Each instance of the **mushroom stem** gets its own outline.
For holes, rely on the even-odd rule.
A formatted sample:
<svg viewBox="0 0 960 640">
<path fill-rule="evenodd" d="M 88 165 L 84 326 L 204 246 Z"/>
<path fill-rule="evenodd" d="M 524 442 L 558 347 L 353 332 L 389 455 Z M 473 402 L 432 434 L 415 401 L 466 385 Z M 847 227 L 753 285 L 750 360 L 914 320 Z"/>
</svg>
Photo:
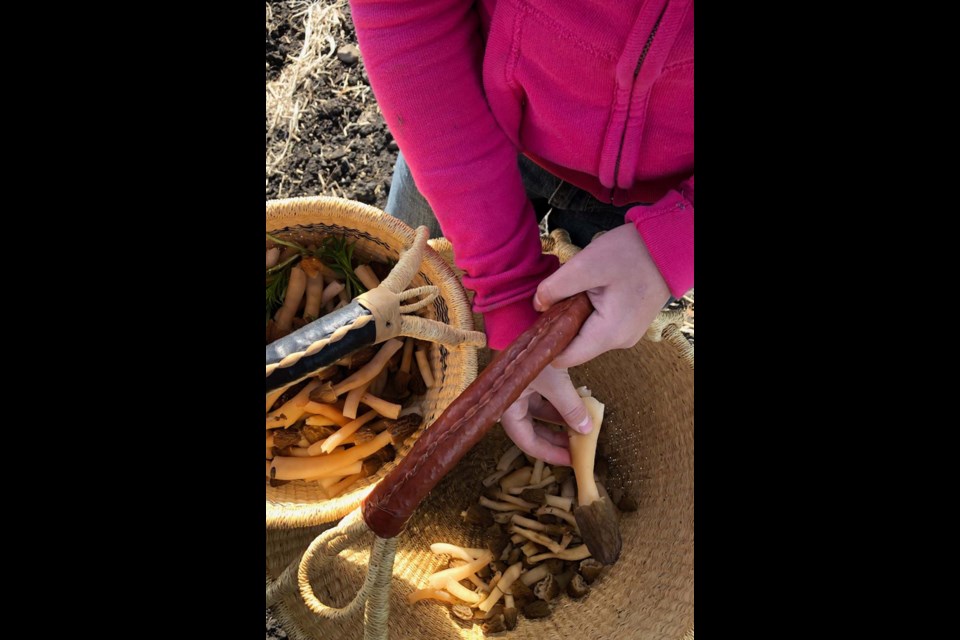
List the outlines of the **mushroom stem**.
<svg viewBox="0 0 960 640">
<path fill-rule="evenodd" d="M 429 363 L 427 359 L 427 354 L 424 350 L 417 349 L 415 355 L 418 366 L 425 385 L 428 389 L 435 387 L 435 380 Z"/>
<path fill-rule="evenodd" d="M 543 578 L 550 574 L 548 565 L 542 564 L 526 572 L 520 577 L 521 582 L 526 585 L 529 586 L 538 582 Z"/>
<path fill-rule="evenodd" d="M 362 385 L 351 390 L 347 393 L 344 404 L 343 413 L 344 416 L 353 420 L 357 419 L 357 414 L 362 396 L 366 393 L 367 389 L 371 382 L 367 382 Z"/>
<path fill-rule="evenodd" d="M 489 593 L 490 589 L 489 585 L 481 579 L 475 574 L 471 574 L 467 576 L 467 579 L 485 593 Z"/>
<path fill-rule="evenodd" d="M 361 386 L 373 380 L 386 365 L 395 352 L 404 345 L 401 341 L 395 339 L 391 339 L 386 341 L 374 357 L 366 364 L 350 376 L 334 386 L 334 393 L 338 396 L 345 392 Z"/>
<path fill-rule="evenodd" d="M 284 451 L 289 452 L 289 455 L 293 457 L 311 457 L 308 448 L 303 447 L 299 446 L 291 446 Z"/>
<path fill-rule="evenodd" d="M 562 560 L 582 560 L 591 557 L 591 552 L 585 543 L 576 547 L 564 549 L 558 553 L 547 553 L 534 556 L 529 559 L 531 563 L 534 563 L 555 558 Z"/>
<path fill-rule="evenodd" d="M 289 386 L 288 384 L 287 386 L 277 389 L 266 394 L 266 407 L 265 411 L 268 412 L 273 405 L 277 400 Z"/>
<path fill-rule="evenodd" d="M 429 586 L 436 588 L 444 586 L 448 580 L 456 581 L 465 578 L 470 574 L 475 573 L 493 560 L 492 552 L 486 551 L 482 555 L 475 559 L 460 566 L 446 569 L 433 574 L 428 579 Z"/>
<path fill-rule="evenodd" d="M 414 339 L 409 337 L 404 340 L 403 352 L 399 368 L 399 372 L 409 374 L 411 370 L 411 365 L 413 357 Z"/>
<path fill-rule="evenodd" d="M 274 458 L 273 465 L 276 472 L 275 478 L 279 480 L 290 480 L 321 476 L 336 470 L 341 471 L 340 475 L 348 475 L 342 468 L 353 464 L 378 451 L 392 442 L 392 436 L 390 431 L 384 431 L 372 440 L 345 450 L 315 457 L 305 458 Z"/>
<path fill-rule="evenodd" d="M 533 509 L 538 507 L 538 505 L 524 500 L 515 496 L 499 491 L 501 492 L 495 492 L 494 497 L 501 501 L 514 504 L 526 509 Z"/>
<path fill-rule="evenodd" d="M 488 612 L 501 598 L 514 582 L 520 575 L 522 570 L 522 563 L 518 562 L 510 566 L 503 575 L 496 585 L 492 587 L 492 591 L 487 599 L 486 599 L 478 606 L 481 611 Z"/>
<path fill-rule="evenodd" d="M 495 523 L 500 524 L 506 524 L 510 522 L 513 515 L 519 512 L 517 511 L 495 511 L 492 515 Z"/>
<path fill-rule="evenodd" d="M 400 415 L 402 409 L 401 405 L 387 401 L 375 396 L 366 391 L 360 398 L 360 402 L 366 405 L 384 417 L 396 420 Z"/>
<path fill-rule="evenodd" d="M 321 298 L 321 305 L 324 306 L 333 299 L 344 289 L 344 285 L 340 281 L 334 280 L 327 284 L 322 293 Z"/>
<path fill-rule="evenodd" d="M 307 410 L 307 406 L 312 403 L 309 402 L 309 393 L 320 384 L 314 381 L 306 385 L 301 391 L 288 401 L 272 412 L 266 415 L 266 429 L 284 428 L 293 425 Z"/>
<path fill-rule="evenodd" d="M 471 605 L 477 605 L 482 599 L 482 595 L 468 589 L 455 580 L 448 579 L 443 586 L 446 590 L 459 599 Z"/>
<path fill-rule="evenodd" d="M 515 445 L 512 445 L 501 457 L 496 468 L 499 470 L 508 470 L 515 459 L 522 454 L 522 450 Z"/>
<path fill-rule="evenodd" d="M 292 321 L 300 304 L 306 289 L 307 279 L 305 272 L 298 266 L 291 268 L 289 281 L 283 304 L 274 317 L 276 335 L 286 335 L 292 330 Z"/>
<path fill-rule="evenodd" d="M 547 494 L 545 497 L 546 504 L 563 510 L 567 512 L 571 510 L 573 502 L 573 498 L 566 498 Z"/>
<path fill-rule="evenodd" d="M 399 417 L 403 417 L 410 414 L 415 413 L 422 415 L 421 407 L 419 403 L 413 403 L 408 406 L 403 408 L 400 412 Z"/>
<path fill-rule="evenodd" d="M 536 459 L 531 476 L 530 482 L 535 485 L 541 481 L 543 473 L 544 465 L 544 461 L 541 459 Z"/>
<path fill-rule="evenodd" d="M 320 472 L 316 475 L 303 478 L 307 481 L 314 481 L 324 479 L 331 479 L 333 483 L 329 484 L 325 483 L 328 488 L 334 485 L 346 476 L 360 473 L 362 467 L 362 463 L 358 461 L 349 465 Z M 284 458 L 277 458 L 278 461 Z"/>
<path fill-rule="evenodd" d="M 510 473 L 508 469 L 496 471 L 485 478 L 482 482 L 484 487 L 489 487 L 496 483 L 503 477 Z"/>
<path fill-rule="evenodd" d="M 322 274 L 318 272 L 313 276 L 307 278 L 306 291 L 306 298 L 303 315 L 304 319 L 313 320 L 319 318 L 321 305 L 322 295 L 324 288 L 324 284 Z"/>
<path fill-rule="evenodd" d="M 551 475 L 544 478 L 539 482 L 535 484 L 512 487 L 506 490 L 511 494 L 518 495 L 524 491 L 530 489 L 538 489 L 543 488 L 557 481 L 552 475 Z"/>
<path fill-rule="evenodd" d="M 601 497 L 593 473 L 597 442 L 603 419 L 604 405 L 591 396 L 582 399 L 594 426 L 590 434 L 584 435 L 570 431 L 569 436 L 571 460 L 576 479 L 578 492 L 578 505 L 573 512 L 579 527 L 581 536 L 593 556 L 604 564 L 613 564 L 620 555 L 622 544 L 617 517 L 610 499 Z"/>
<path fill-rule="evenodd" d="M 317 455 L 320 453 L 332 453 L 333 449 L 340 445 L 359 428 L 378 416 L 375 411 L 369 411 L 360 417 L 348 423 L 326 439 L 309 446 L 312 452 L 316 449 L 317 453 L 311 453 L 311 455 Z"/>
<path fill-rule="evenodd" d="M 520 509 L 517 505 L 512 503 L 492 501 L 484 496 L 480 496 L 479 503 L 486 508 L 496 511 L 519 511 Z"/>
<path fill-rule="evenodd" d="M 527 518 L 518 514 L 512 515 L 512 520 L 516 525 L 524 527 L 531 530 L 543 532 L 552 535 L 562 535 L 568 532 L 568 528 L 561 525 L 549 524 L 551 525 L 544 524 L 538 521 Z"/>
<path fill-rule="evenodd" d="M 551 552 L 558 553 L 564 549 L 556 542 L 547 536 L 537 532 L 528 530 L 516 525 L 512 525 L 509 530 L 510 532 L 520 534 L 530 540 L 551 550 Z"/>
<path fill-rule="evenodd" d="M 510 488 L 519 487 L 525 485 L 529 482 L 530 476 L 532 472 L 532 467 L 527 466 L 516 470 L 502 478 L 500 481 L 501 490 L 509 492 Z"/>
<path fill-rule="evenodd" d="M 371 268 L 366 264 L 362 264 L 354 269 L 354 273 L 367 290 L 371 290 L 381 285 L 379 280 Z"/>
<path fill-rule="evenodd" d="M 332 421 L 339 426 L 344 426 L 352 420 L 345 416 L 335 405 L 320 403 L 309 401 L 304 408 L 305 413 L 319 415 Z M 308 417 L 307 424 L 322 426 L 325 422 L 313 422 L 311 417 Z"/>
</svg>

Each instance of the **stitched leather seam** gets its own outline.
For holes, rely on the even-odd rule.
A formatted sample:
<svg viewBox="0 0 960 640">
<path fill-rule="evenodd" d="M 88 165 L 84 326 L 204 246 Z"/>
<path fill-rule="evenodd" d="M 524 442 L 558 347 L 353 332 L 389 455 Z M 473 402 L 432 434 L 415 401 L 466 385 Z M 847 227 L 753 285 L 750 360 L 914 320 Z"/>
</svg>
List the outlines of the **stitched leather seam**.
<svg viewBox="0 0 960 640">
<path fill-rule="evenodd" d="M 313 355 L 331 343 L 336 342 L 343 338 L 349 331 L 360 328 L 374 320 L 374 316 L 371 314 L 361 316 L 356 319 L 350 324 L 339 328 L 331 335 L 310 345 L 306 350 L 289 354 L 280 361 L 266 366 L 266 377 L 268 377 L 278 368 L 285 368 L 295 364 L 304 357 Z"/>
</svg>

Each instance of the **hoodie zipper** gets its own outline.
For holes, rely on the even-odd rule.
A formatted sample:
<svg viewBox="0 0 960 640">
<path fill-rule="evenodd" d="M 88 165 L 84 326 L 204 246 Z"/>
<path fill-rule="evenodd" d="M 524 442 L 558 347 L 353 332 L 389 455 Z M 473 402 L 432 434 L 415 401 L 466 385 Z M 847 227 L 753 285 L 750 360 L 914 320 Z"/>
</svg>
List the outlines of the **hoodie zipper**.
<svg viewBox="0 0 960 640">
<path fill-rule="evenodd" d="M 628 108 L 623 130 L 621 134 L 621 138 L 614 171 L 614 185 L 611 189 L 610 198 L 610 203 L 613 204 L 616 191 L 616 186 L 619 176 L 620 167 L 624 144 L 626 131 L 629 124 L 630 112 L 634 101 L 631 98 Z M 650 35 L 643 49 L 633 74 L 633 81 L 635 85 L 644 61 L 652 44 L 665 11 L 665 6 L 656 20 Z"/>
</svg>

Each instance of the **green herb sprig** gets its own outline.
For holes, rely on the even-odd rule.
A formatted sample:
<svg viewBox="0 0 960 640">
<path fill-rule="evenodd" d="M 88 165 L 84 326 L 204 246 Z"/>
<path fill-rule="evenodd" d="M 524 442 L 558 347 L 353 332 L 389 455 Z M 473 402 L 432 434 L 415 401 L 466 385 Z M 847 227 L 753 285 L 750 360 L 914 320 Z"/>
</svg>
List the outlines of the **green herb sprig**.
<svg viewBox="0 0 960 640">
<path fill-rule="evenodd" d="M 355 245 L 347 242 L 346 237 L 327 237 L 317 252 L 317 256 L 332 270 L 345 280 L 348 299 L 351 299 L 367 291 L 356 275 L 353 268 L 353 256 Z"/>
<path fill-rule="evenodd" d="M 267 233 L 267 239 L 279 245 L 294 248 L 297 252 L 286 260 L 266 270 L 266 316 L 267 322 L 282 305 L 289 281 L 290 271 L 294 264 L 303 257 L 312 256 L 317 258 L 344 280 L 348 298 L 351 299 L 367 291 L 355 274 L 352 261 L 355 245 L 347 241 L 345 237 L 327 237 L 319 249 L 312 251 L 295 242 L 282 239 Z"/>
</svg>

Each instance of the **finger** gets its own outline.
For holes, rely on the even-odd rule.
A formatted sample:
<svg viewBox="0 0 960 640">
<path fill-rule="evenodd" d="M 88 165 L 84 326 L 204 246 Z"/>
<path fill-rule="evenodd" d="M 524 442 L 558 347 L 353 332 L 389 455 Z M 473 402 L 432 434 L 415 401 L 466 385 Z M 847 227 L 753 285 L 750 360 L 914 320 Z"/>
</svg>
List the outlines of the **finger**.
<svg viewBox="0 0 960 640">
<path fill-rule="evenodd" d="M 569 450 L 552 443 L 538 436 L 529 418 L 524 424 L 517 425 L 504 423 L 504 429 L 517 446 L 532 457 L 539 458 L 550 464 L 568 466 L 570 465 Z"/>
<path fill-rule="evenodd" d="M 553 369 L 553 373 L 538 377 L 534 382 L 536 390 L 550 402 L 563 418 L 564 422 L 578 433 L 585 434 L 590 433 L 593 427 L 590 421 L 585 405 L 575 389 L 566 370 Z M 549 368 L 544 372 L 550 372 Z"/>
<path fill-rule="evenodd" d="M 544 425 L 534 424 L 534 430 L 537 436 L 550 443 L 565 448 L 569 448 L 569 438 L 566 431 L 556 431 Z"/>
<path fill-rule="evenodd" d="M 563 426 L 566 424 L 559 412 L 547 401 L 538 394 L 530 398 L 528 410 L 532 417 L 550 423 Z"/>
<path fill-rule="evenodd" d="M 555 272 L 540 283 L 535 293 L 533 303 L 534 308 L 540 312 L 546 311 L 555 303 L 598 285 L 597 273 L 590 268 L 589 261 L 583 259 L 583 253 L 580 253 L 563 265 Z"/>
<path fill-rule="evenodd" d="M 570 456 L 568 450 L 545 439 L 537 434 L 529 414 L 519 415 L 509 410 L 502 417 L 501 422 L 506 433 L 520 449 L 531 456 L 542 459 L 550 464 L 569 465 Z"/>
</svg>

